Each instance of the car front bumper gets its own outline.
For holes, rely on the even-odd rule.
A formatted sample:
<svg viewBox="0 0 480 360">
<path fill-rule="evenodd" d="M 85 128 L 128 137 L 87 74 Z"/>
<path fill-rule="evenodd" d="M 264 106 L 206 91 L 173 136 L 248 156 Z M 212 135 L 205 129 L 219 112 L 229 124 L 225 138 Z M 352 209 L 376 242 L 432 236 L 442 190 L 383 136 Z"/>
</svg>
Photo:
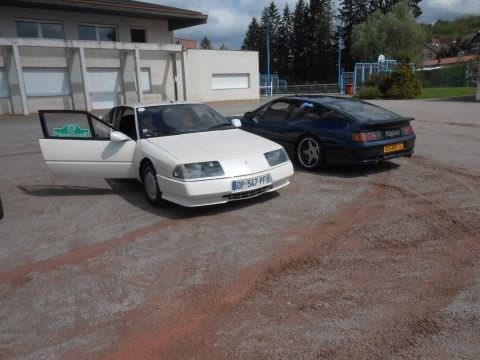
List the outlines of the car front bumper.
<svg viewBox="0 0 480 360">
<path fill-rule="evenodd" d="M 162 198 L 186 207 L 193 207 L 211 205 L 225 203 L 230 201 L 241 200 L 255 197 L 265 193 L 275 191 L 289 184 L 289 179 L 293 174 L 293 167 L 291 161 L 261 172 L 235 177 L 208 180 L 188 181 L 182 181 L 162 176 L 157 174 L 158 184 L 162 193 Z M 245 179 L 270 174 L 272 178 L 272 183 L 266 187 L 257 188 L 242 192 L 232 192 L 232 181 Z"/>
</svg>

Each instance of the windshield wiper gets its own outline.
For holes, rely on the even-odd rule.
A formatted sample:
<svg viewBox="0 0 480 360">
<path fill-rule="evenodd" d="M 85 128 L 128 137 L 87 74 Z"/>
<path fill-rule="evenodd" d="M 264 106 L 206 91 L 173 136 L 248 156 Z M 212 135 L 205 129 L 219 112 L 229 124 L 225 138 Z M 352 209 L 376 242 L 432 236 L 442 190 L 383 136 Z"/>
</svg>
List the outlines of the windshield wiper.
<svg viewBox="0 0 480 360">
<path fill-rule="evenodd" d="M 227 122 L 228 123 L 223 123 L 217 124 L 209 128 L 208 130 L 212 130 L 219 129 L 225 127 L 234 127 L 231 123 Z"/>
</svg>

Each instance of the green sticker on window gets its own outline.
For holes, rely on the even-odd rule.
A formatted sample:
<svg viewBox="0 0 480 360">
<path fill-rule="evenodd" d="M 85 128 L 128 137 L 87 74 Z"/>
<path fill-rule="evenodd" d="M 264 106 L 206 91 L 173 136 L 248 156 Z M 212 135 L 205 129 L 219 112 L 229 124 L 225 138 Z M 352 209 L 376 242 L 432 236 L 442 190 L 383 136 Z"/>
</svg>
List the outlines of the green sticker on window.
<svg viewBox="0 0 480 360">
<path fill-rule="evenodd" d="M 91 133 L 89 129 L 82 128 L 77 124 L 68 124 L 60 128 L 53 128 L 53 136 L 56 137 L 61 137 L 82 138 L 91 138 Z"/>
</svg>

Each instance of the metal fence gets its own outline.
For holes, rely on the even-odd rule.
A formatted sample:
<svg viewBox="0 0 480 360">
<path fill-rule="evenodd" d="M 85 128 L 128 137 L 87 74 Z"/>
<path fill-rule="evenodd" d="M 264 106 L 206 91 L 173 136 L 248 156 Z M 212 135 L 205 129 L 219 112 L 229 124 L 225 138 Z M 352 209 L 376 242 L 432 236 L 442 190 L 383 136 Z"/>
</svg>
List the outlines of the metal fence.
<svg viewBox="0 0 480 360">
<path fill-rule="evenodd" d="M 462 64 L 446 66 L 441 66 L 429 68 L 418 69 L 416 73 L 421 81 L 424 88 L 433 87 L 453 87 L 476 86 L 476 80 L 478 72 L 478 61 Z"/>
<path fill-rule="evenodd" d="M 260 92 L 261 96 L 280 95 L 301 94 L 340 94 L 340 89 L 338 83 L 332 83 L 328 84 L 313 84 L 293 85 L 274 87 L 271 89 L 264 86 L 260 86 Z"/>
</svg>

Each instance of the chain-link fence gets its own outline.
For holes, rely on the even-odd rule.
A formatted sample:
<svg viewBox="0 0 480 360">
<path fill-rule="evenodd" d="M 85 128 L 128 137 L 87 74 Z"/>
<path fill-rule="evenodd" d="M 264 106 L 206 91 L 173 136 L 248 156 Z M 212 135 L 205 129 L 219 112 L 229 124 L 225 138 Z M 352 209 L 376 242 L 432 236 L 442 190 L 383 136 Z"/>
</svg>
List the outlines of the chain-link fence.
<svg viewBox="0 0 480 360">
<path fill-rule="evenodd" d="M 476 86 L 476 82 L 478 74 L 478 68 L 479 64 L 477 60 L 469 63 L 447 66 L 419 69 L 416 73 L 421 81 L 424 88 L 437 87 L 455 87 Z"/>
<path fill-rule="evenodd" d="M 340 92 L 338 83 L 321 84 L 319 83 L 311 83 L 313 84 L 291 85 L 270 88 L 264 87 L 260 87 L 260 92 L 261 96 L 278 95 L 301 94 L 339 94 Z"/>
</svg>

